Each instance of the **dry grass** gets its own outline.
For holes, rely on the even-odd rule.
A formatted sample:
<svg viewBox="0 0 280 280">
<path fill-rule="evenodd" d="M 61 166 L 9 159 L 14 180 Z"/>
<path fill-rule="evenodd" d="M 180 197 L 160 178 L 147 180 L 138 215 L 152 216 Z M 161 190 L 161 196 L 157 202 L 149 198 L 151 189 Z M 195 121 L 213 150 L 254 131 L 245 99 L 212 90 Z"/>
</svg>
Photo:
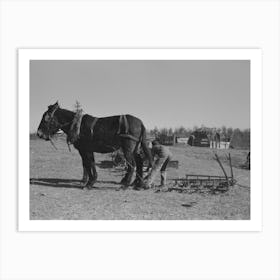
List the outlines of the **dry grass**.
<svg viewBox="0 0 280 280">
<path fill-rule="evenodd" d="M 66 143 L 60 140 L 56 140 L 57 151 L 47 142 L 40 140 L 30 140 L 30 153 L 31 158 L 30 175 L 31 180 L 30 191 L 30 219 L 84 219 L 88 220 L 97 219 L 107 220 L 124 219 L 142 219 L 159 220 L 163 219 L 170 220 L 195 219 L 199 220 L 212 219 L 220 220 L 225 219 L 250 219 L 250 171 L 234 168 L 234 173 L 240 185 L 233 186 L 228 193 L 215 195 L 191 194 L 172 192 L 164 192 L 156 193 L 152 190 L 135 191 L 131 189 L 124 191 L 115 191 L 119 187 L 119 183 L 125 171 L 121 168 L 105 168 L 99 163 L 110 160 L 110 155 L 96 154 L 97 169 L 99 177 L 94 189 L 90 191 L 83 191 L 79 180 L 82 176 L 82 168 L 80 156 L 76 150 L 72 149 L 72 153 L 69 152 Z M 168 169 L 168 183 L 172 185 L 172 178 L 184 177 L 185 173 L 196 174 L 223 175 L 221 169 L 213 159 L 213 153 L 211 149 L 182 146 L 171 147 L 173 159 L 179 161 L 179 169 Z M 246 151 L 239 151 L 231 150 L 234 166 L 242 165 L 246 159 Z M 219 155 L 226 164 L 225 151 L 218 151 Z M 230 169 L 226 166 L 228 174 Z"/>
</svg>

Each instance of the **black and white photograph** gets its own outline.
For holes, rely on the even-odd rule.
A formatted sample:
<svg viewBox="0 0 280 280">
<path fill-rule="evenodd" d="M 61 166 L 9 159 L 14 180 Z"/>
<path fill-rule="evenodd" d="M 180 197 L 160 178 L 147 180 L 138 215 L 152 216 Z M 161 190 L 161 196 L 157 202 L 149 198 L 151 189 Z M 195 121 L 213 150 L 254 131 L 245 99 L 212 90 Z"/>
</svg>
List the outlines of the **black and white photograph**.
<svg viewBox="0 0 280 280">
<path fill-rule="evenodd" d="M 112 280 L 171 280 L 225 280 L 279 280 L 280 239 L 279 182 L 280 151 L 279 147 L 280 97 L 279 93 L 280 51 L 280 2 L 276 0 L 235 0 L 125 1 L 65 0 L 61 1 L 1 0 L 0 5 L 0 218 L 0 279 L 11 280 Z"/>
<path fill-rule="evenodd" d="M 250 220 L 250 60 L 224 60 L 30 60 L 30 220 Z"/>
</svg>

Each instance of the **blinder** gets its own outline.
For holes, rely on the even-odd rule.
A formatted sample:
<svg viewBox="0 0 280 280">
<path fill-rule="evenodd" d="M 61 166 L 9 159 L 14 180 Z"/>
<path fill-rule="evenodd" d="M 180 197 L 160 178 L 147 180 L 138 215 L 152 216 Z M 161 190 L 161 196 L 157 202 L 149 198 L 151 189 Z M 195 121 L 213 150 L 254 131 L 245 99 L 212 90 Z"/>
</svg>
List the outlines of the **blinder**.
<svg viewBox="0 0 280 280">
<path fill-rule="evenodd" d="M 50 137 L 53 130 L 57 130 L 61 128 L 61 126 L 60 124 L 54 116 L 55 113 L 59 107 L 57 104 L 54 109 L 50 112 L 49 111 L 51 108 L 51 106 L 48 107 L 49 110 L 47 111 L 45 117 L 44 115 L 44 120 L 46 124 L 45 124 L 47 129 L 48 137 Z"/>
</svg>

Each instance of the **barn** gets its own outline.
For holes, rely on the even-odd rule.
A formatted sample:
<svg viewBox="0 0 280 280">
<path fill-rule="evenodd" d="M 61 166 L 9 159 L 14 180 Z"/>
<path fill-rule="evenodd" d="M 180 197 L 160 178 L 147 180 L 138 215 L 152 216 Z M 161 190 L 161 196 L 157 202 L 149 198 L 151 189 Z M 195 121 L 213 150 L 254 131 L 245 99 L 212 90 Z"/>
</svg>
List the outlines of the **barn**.
<svg viewBox="0 0 280 280">
<path fill-rule="evenodd" d="M 210 147 L 210 141 L 205 130 L 195 130 L 190 136 L 188 140 L 188 144 L 191 146 L 204 147 Z"/>
</svg>

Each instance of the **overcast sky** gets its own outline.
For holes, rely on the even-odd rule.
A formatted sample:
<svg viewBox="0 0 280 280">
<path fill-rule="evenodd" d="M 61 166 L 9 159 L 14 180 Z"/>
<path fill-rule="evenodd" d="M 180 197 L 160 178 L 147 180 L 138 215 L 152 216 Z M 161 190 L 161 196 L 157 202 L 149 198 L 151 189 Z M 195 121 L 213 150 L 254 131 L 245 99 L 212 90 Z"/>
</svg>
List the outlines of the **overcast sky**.
<svg viewBox="0 0 280 280">
<path fill-rule="evenodd" d="M 76 99 L 80 102 L 84 111 L 89 114 L 99 117 L 123 114 L 131 114 L 139 117 L 147 128 L 177 127 L 182 126 L 189 128 L 196 126 L 219 127 L 224 126 L 243 129 L 250 127 L 250 61 L 211 60 L 197 61 L 184 60 L 176 61 L 95 61 L 91 60 L 75 61 L 33 60 L 30 64 L 30 131 L 35 131 L 39 125 L 43 112 L 47 110 L 47 106 L 58 100 L 62 108 L 73 110 Z"/>
</svg>

